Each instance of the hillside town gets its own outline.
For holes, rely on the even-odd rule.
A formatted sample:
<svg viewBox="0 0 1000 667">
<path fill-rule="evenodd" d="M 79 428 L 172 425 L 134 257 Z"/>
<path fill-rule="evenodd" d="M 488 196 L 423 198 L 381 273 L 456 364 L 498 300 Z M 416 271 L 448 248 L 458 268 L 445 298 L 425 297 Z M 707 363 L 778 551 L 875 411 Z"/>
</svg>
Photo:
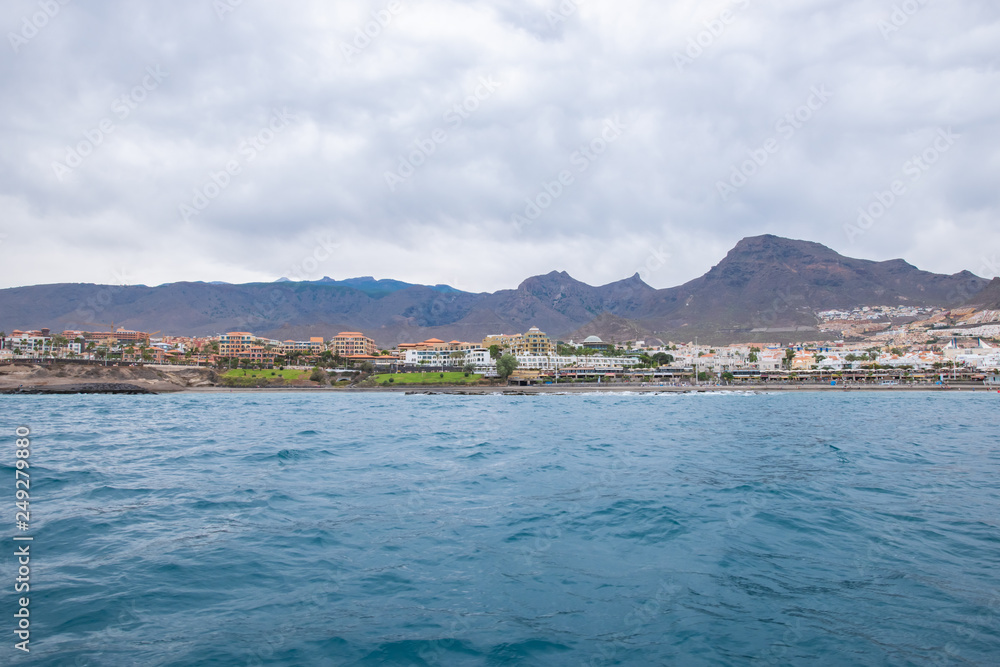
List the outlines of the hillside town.
<svg viewBox="0 0 1000 667">
<path fill-rule="evenodd" d="M 819 381 L 946 382 L 950 380 L 997 382 L 1000 365 L 1000 345 L 979 335 L 962 335 L 964 331 L 940 331 L 948 336 L 915 342 L 908 327 L 889 327 L 860 343 L 736 344 L 722 346 L 642 340 L 609 343 L 594 335 L 581 340 L 554 340 L 534 326 L 524 333 L 490 335 L 479 341 L 444 341 L 436 338 L 379 349 L 373 338 L 360 331 L 344 331 L 331 338 L 311 337 L 306 340 L 275 340 L 249 332 L 229 332 L 207 337 L 175 336 L 116 328 L 97 332 L 66 330 L 56 333 L 47 329 L 0 332 L 0 363 L 62 361 L 95 364 L 202 366 L 221 370 L 307 368 L 388 374 L 421 371 L 458 371 L 488 378 L 498 377 L 516 384 L 575 382 L 743 383 L 777 381 Z M 865 321 L 864 313 L 829 313 L 829 322 Z"/>
</svg>

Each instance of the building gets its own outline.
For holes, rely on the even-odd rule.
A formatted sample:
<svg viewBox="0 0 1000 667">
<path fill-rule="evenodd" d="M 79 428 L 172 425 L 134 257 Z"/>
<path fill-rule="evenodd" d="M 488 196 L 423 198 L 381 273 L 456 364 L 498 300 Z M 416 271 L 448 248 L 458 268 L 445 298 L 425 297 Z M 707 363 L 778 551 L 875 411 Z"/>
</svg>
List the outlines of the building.
<svg viewBox="0 0 1000 667">
<path fill-rule="evenodd" d="M 480 345 L 476 343 L 457 341 L 445 342 L 439 339 L 433 338 L 417 343 L 403 343 L 398 345 L 398 350 L 403 359 L 409 351 L 444 351 L 448 352 L 473 350 L 480 349 Z"/>
<path fill-rule="evenodd" d="M 488 349 L 495 345 L 505 352 L 515 355 L 536 355 L 547 356 L 556 354 L 556 344 L 549 339 L 547 335 L 536 327 L 531 327 L 525 334 L 498 334 L 487 336 L 482 342 L 481 348 Z"/>
<path fill-rule="evenodd" d="M 309 341 L 298 341 L 288 340 L 280 342 L 276 342 L 275 346 L 280 350 L 282 354 L 287 355 L 296 352 L 300 352 L 309 355 L 314 355 L 321 354 L 326 347 L 326 343 L 322 337 L 310 337 Z"/>
<path fill-rule="evenodd" d="M 272 365 L 274 360 L 274 352 L 266 348 L 256 336 L 248 332 L 230 332 L 220 336 L 219 343 L 219 356 L 225 358 L 233 358 L 264 365 Z"/>
<path fill-rule="evenodd" d="M 478 366 L 490 365 L 495 369 L 495 365 L 489 355 L 489 351 L 481 348 L 450 349 L 446 348 L 435 349 L 431 348 L 412 348 L 405 351 L 405 364 L 410 365 L 420 365 L 461 367 L 468 363 Z"/>
<path fill-rule="evenodd" d="M 239 357 L 243 352 L 248 352 L 253 345 L 255 340 L 254 335 L 248 332 L 229 332 L 220 336 L 219 341 L 219 355 L 223 357 Z"/>
<path fill-rule="evenodd" d="M 112 331 L 97 331 L 93 332 L 77 331 L 64 331 L 62 335 L 71 340 L 78 338 L 82 338 L 87 342 L 114 344 L 118 343 L 126 345 L 130 344 L 137 345 L 149 345 L 151 333 L 121 329 L 117 329 Z"/>
<path fill-rule="evenodd" d="M 52 353 L 52 337 L 49 329 L 44 329 L 27 331 L 15 330 L 3 340 L 1 347 L 11 351 L 14 356 L 24 356 L 35 357 Z"/>
<path fill-rule="evenodd" d="M 605 352 L 614 349 L 614 344 L 610 343 L 606 343 L 598 336 L 594 335 L 586 338 L 581 344 L 582 347 L 586 349 L 596 350 Z"/>
<path fill-rule="evenodd" d="M 373 356 L 377 354 L 377 349 L 374 340 L 366 336 L 360 332 L 341 332 L 334 337 L 331 341 L 331 348 L 335 355 L 345 358 L 349 357 L 364 356 Z"/>
<path fill-rule="evenodd" d="M 640 360 L 633 357 L 612 357 L 596 355 L 581 357 L 576 356 L 540 355 L 526 355 L 516 355 L 519 369 L 526 369 L 548 371 L 557 371 L 563 368 L 582 366 L 593 369 L 608 370 L 622 370 L 627 367 L 640 365 Z"/>
</svg>

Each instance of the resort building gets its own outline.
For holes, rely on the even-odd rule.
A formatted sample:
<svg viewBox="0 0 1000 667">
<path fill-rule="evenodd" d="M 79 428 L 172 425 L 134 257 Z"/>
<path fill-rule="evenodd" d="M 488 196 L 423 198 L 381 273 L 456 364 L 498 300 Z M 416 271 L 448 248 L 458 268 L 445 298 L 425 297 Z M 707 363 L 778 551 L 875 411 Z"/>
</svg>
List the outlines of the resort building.
<svg viewBox="0 0 1000 667">
<path fill-rule="evenodd" d="M 489 351 L 481 348 L 450 349 L 446 348 L 440 349 L 416 349 L 412 348 L 405 351 L 405 364 L 411 365 L 450 366 L 456 367 L 471 363 L 477 366 L 495 365 L 489 355 Z"/>
<path fill-rule="evenodd" d="M 418 343 L 402 343 L 398 345 L 398 349 L 401 355 L 405 357 L 406 354 L 411 351 L 446 351 L 448 352 L 480 349 L 480 345 L 476 343 L 457 341 L 446 342 L 436 338 L 432 338 Z"/>
<path fill-rule="evenodd" d="M 620 369 L 640 365 L 639 359 L 631 357 L 612 357 L 596 355 L 583 357 L 571 356 L 543 355 L 516 355 L 519 369 L 525 369 L 549 371 L 554 371 L 569 367 L 584 366 L 588 368 L 606 370 Z"/>
<path fill-rule="evenodd" d="M 220 336 L 219 341 L 219 354 L 223 357 L 238 357 L 242 353 L 248 351 L 254 345 L 255 336 L 248 332 L 229 332 Z"/>
<path fill-rule="evenodd" d="M 253 363 L 268 364 L 273 364 L 274 352 L 268 349 L 250 332 L 230 332 L 220 336 L 219 343 L 219 356 L 226 358 L 235 358 Z"/>
<path fill-rule="evenodd" d="M 314 355 L 322 353 L 326 347 L 326 343 L 322 337 L 310 337 L 309 341 L 295 341 L 289 340 L 280 342 L 276 345 L 282 354 L 286 355 L 295 352 L 299 352 L 310 355 Z"/>
<path fill-rule="evenodd" d="M 377 353 L 377 349 L 374 340 L 366 336 L 360 332 L 341 332 L 331 340 L 331 348 L 335 355 L 342 357 L 373 356 Z"/>
<path fill-rule="evenodd" d="M 52 349 L 52 338 L 49 329 L 27 331 L 15 330 L 3 340 L 0 346 L 11 351 L 16 356 L 33 356 L 51 353 Z"/>
<path fill-rule="evenodd" d="M 536 327 L 532 327 L 529 331 L 523 334 L 498 334 L 487 336 L 482 342 L 482 348 L 488 349 L 496 344 L 502 351 L 515 355 L 539 355 L 543 356 L 554 355 L 556 351 L 556 344 L 549 339 L 547 335 Z"/>
<path fill-rule="evenodd" d="M 149 344 L 151 335 L 146 332 L 128 330 L 119 328 L 112 331 L 85 331 L 71 330 L 63 331 L 61 335 L 70 340 L 77 338 L 82 338 L 87 342 L 92 342 L 110 344 L 114 344 L 118 343 L 126 345 L 131 344 L 136 345 Z"/>
</svg>

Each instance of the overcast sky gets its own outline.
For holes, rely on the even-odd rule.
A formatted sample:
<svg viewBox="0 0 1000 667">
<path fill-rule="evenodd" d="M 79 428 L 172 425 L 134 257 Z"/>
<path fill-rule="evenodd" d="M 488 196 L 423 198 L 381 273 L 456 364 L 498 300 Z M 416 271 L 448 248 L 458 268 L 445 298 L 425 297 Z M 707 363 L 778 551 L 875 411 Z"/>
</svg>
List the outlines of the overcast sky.
<svg viewBox="0 0 1000 667">
<path fill-rule="evenodd" d="M 966 269 L 987 277 L 1000 274 L 1000 4 L 993 0 L 732 0 L 724 2 L 614 0 L 391 0 L 281 3 L 258 0 L 87 1 L 5 0 L 0 11 L 5 40 L 0 57 L 0 287 L 59 282 L 154 284 L 184 280 L 240 282 L 369 275 L 483 291 L 511 288 L 530 275 L 561 269 L 590 284 L 605 284 L 639 272 L 653 287 L 671 287 L 703 274 L 744 236 L 769 233 L 821 242 L 846 255 L 880 260 L 902 257 L 922 268 L 948 274 Z"/>
</svg>

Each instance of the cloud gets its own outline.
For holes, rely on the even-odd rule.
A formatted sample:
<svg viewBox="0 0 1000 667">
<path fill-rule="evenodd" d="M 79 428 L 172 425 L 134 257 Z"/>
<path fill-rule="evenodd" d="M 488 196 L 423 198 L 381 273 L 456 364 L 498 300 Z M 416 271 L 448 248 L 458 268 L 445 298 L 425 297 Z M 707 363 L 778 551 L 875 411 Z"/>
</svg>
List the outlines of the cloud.
<svg viewBox="0 0 1000 667">
<path fill-rule="evenodd" d="M 108 282 L 110 273 L 125 265 L 137 282 L 275 279 L 312 252 L 319 237 L 338 239 L 338 253 L 317 270 L 340 279 L 361 273 L 429 283 L 454 282 L 476 292 L 514 286 L 529 275 L 561 269 L 594 284 L 632 276 L 654 246 L 673 245 L 672 260 L 648 275 L 655 287 L 673 286 L 705 272 L 741 237 L 766 232 L 818 241 L 849 255 L 881 259 L 903 256 L 927 270 L 978 270 L 982 256 L 1000 252 L 997 189 L 1000 104 L 995 45 L 1000 37 L 1000 7 L 984 0 L 877 2 L 811 0 L 789 7 L 775 1 L 595 3 L 569 0 L 304 2 L 288 7 L 253 0 L 181 1 L 158 7 L 118 1 L 66 2 L 33 31 L 25 27 L 46 3 L 16 0 L 0 10 L 9 49 L 1 56 L 0 197 L 6 213 L 0 220 L 0 286 L 69 281 Z M 960 138 L 861 236 L 847 233 L 862 209 L 903 174 L 904 165 L 949 127 Z M 528 226 L 512 221 L 565 171 L 573 178 Z M 777 147 L 727 199 L 718 190 L 772 139 Z M 831 96 L 804 120 L 795 118 L 818 86 Z M 617 118 L 625 129 L 612 141 L 599 142 L 607 123 Z M 275 113 L 290 116 L 279 132 L 272 128 Z M 409 174 L 390 188 L 385 174 Z"/>
</svg>

